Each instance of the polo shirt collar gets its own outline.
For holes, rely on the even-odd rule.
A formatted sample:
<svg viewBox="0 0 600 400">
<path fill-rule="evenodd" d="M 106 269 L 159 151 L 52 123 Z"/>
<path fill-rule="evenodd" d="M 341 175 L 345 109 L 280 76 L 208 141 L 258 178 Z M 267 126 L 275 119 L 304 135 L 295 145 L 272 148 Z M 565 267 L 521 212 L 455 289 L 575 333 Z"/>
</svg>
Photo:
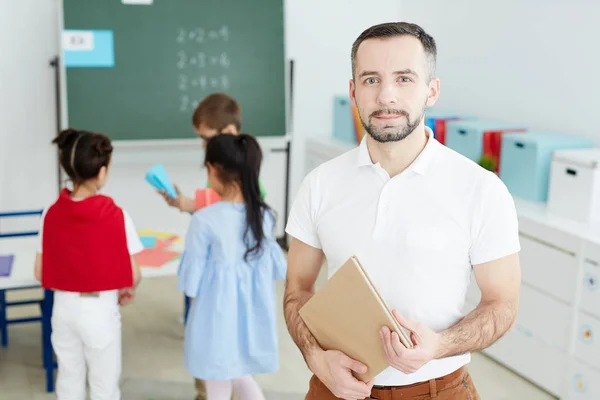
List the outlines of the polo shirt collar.
<svg viewBox="0 0 600 400">
<path fill-rule="evenodd" d="M 440 144 L 434 137 L 432 130 L 429 127 L 425 126 L 426 133 L 428 137 L 427 143 L 421 152 L 414 161 L 407 169 L 422 175 L 425 174 L 429 166 L 432 162 L 435 156 L 436 149 Z M 368 149 L 367 142 L 367 137 L 368 133 L 366 133 L 359 146 L 357 165 L 359 166 L 375 166 L 371 159 Z"/>
</svg>

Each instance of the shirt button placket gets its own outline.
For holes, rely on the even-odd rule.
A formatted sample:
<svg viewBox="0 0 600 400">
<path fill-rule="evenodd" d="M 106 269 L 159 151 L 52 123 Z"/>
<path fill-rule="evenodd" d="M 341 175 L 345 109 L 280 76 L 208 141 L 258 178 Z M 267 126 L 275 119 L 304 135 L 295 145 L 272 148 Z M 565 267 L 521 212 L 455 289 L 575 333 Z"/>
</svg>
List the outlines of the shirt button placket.
<svg viewBox="0 0 600 400">
<path fill-rule="evenodd" d="M 375 237 L 381 236 L 385 236 L 385 232 L 387 224 L 388 210 L 389 208 L 387 200 L 386 186 L 384 185 L 379 196 L 378 203 L 376 219 L 375 224 Z"/>
</svg>

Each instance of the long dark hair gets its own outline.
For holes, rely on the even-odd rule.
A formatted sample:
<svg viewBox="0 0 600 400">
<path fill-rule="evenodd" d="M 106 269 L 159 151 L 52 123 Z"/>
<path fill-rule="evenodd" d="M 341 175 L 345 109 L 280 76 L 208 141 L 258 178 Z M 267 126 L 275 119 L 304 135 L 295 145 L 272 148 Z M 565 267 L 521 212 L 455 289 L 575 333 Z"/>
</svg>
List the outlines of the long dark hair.
<svg viewBox="0 0 600 400">
<path fill-rule="evenodd" d="M 74 185 L 79 185 L 90 179 L 96 178 L 102 167 L 108 167 L 113 151 L 113 147 L 109 138 L 102 134 L 73 129 L 62 130 L 52 142 L 58 146 L 60 164 L 72 181 Z"/>
<path fill-rule="evenodd" d="M 246 229 L 244 235 L 244 240 L 247 248 L 244 257 L 247 262 L 249 255 L 256 255 L 260 253 L 265 233 L 263 229 L 263 223 L 265 212 L 270 211 L 269 206 L 262 200 L 259 184 L 259 178 L 262 159 L 262 151 L 257 141 L 253 136 L 246 134 L 235 135 L 229 134 L 219 134 L 210 139 L 207 144 L 205 156 L 205 165 L 209 163 L 215 167 L 220 180 L 225 184 L 239 183 L 246 206 Z"/>
</svg>

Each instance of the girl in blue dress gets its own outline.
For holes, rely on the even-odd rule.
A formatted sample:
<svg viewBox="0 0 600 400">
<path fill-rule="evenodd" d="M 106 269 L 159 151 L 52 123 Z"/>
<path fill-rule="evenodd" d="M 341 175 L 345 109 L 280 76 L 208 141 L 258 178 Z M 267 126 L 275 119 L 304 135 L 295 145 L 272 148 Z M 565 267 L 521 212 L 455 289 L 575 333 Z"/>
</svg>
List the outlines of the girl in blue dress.
<svg viewBox="0 0 600 400">
<path fill-rule="evenodd" d="M 265 400 L 261 390 L 251 375 L 269 373 L 278 370 L 278 348 L 274 281 L 285 278 L 287 267 L 286 259 L 275 238 L 275 219 L 273 213 L 261 198 L 258 179 L 263 154 L 255 138 L 246 134 L 236 135 L 218 135 L 208 141 L 205 156 L 209 184 L 221 197 L 221 201 L 197 211 L 193 216 L 186 236 L 184 252 L 178 273 L 180 289 L 193 300 L 185 329 L 185 365 L 191 375 L 206 382 L 207 400 L 229 400 L 234 390 L 240 400 Z"/>
</svg>

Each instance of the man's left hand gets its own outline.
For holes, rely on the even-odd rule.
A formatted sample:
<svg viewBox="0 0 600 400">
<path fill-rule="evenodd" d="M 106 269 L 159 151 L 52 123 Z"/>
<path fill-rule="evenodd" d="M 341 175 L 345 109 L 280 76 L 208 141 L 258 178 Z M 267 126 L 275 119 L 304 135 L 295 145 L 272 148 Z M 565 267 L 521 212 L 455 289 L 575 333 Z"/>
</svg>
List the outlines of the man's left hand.
<svg viewBox="0 0 600 400">
<path fill-rule="evenodd" d="M 406 348 L 400 341 L 398 334 L 392 331 L 386 326 L 380 330 L 380 334 L 385 354 L 388 362 L 391 366 L 400 371 L 406 373 L 413 373 L 435 357 L 438 353 L 440 344 L 440 335 L 427 327 L 419 323 L 407 319 L 401 316 L 394 310 L 393 314 L 399 324 L 411 332 L 411 339 L 414 345 L 412 349 Z"/>
</svg>

